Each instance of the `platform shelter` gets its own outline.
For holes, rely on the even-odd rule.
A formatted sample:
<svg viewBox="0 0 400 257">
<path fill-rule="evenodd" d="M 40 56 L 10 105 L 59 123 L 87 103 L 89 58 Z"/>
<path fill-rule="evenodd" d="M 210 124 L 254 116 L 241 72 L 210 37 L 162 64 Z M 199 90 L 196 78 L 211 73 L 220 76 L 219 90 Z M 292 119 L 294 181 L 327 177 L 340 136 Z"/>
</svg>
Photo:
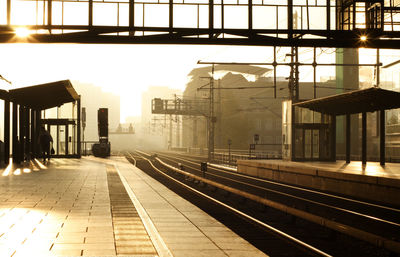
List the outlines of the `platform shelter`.
<svg viewBox="0 0 400 257">
<path fill-rule="evenodd" d="M 75 90 L 69 80 L 60 81 L 32 86 L 0 91 L 0 99 L 4 100 L 4 146 L 3 161 L 7 166 L 11 155 L 14 163 L 20 163 L 27 159 L 39 157 L 40 151 L 37 141 L 39 134 L 39 130 L 42 125 L 47 127 L 50 132 L 52 126 L 65 126 L 65 141 L 64 148 L 68 148 L 68 142 L 72 141 L 76 147 L 74 157 L 80 157 L 80 97 Z M 77 115 L 76 119 L 44 119 L 44 110 L 57 107 L 67 103 L 74 103 L 73 106 Z M 60 139 L 58 135 L 53 137 L 55 147 L 59 155 Z M 74 139 L 68 135 L 68 129 L 71 124 L 73 126 L 74 134 Z"/>
<path fill-rule="evenodd" d="M 385 165 L 385 110 L 400 108 L 400 93 L 398 92 L 387 90 L 376 87 L 363 89 L 326 97 L 299 102 L 292 105 L 291 109 L 294 114 L 301 112 L 295 109 L 308 109 L 309 111 L 322 117 L 326 116 L 329 129 L 325 129 L 325 144 L 321 138 L 321 129 L 323 126 L 318 126 L 324 119 L 318 119 L 319 123 L 314 122 L 311 126 L 320 128 L 318 138 L 313 134 L 307 140 L 307 137 L 303 137 L 302 141 L 306 144 L 317 145 L 313 142 L 313 138 L 317 138 L 319 149 L 328 149 L 330 160 L 335 160 L 336 153 L 335 144 L 336 127 L 335 124 L 336 116 L 342 115 L 346 115 L 346 162 L 349 163 L 350 159 L 351 136 L 350 129 L 351 124 L 350 119 L 350 114 L 362 114 L 362 118 L 361 122 L 362 126 L 361 148 L 361 160 L 364 165 L 367 161 L 367 112 L 379 112 L 379 118 L 380 164 Z M 292 117 L 293 128 L 292 133 L 291 142 L 293 146 L 293 151 L 292 160 L 299 160 L 295 158 L 299 153 L 296 148 L 301 140 L 295 141 L 302 138 L 297 133 L 296 127 L 300 118 Z M 320 154 L 318 160 L 324 160 L 324 156 Z"/>
</svg>

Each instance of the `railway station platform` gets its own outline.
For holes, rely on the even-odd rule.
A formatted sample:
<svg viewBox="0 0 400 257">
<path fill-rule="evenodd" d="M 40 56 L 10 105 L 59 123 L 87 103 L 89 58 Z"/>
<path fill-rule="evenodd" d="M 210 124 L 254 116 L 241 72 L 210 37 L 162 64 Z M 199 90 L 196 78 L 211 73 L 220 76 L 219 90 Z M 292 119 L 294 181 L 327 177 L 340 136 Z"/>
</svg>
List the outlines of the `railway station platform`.
<svg viewBox="0 0 400 257">
<path fill-rule="evenodd" d="M 264 254 L 225 226 L 195 206 L 183 199 L 130 163 L 124 157 L 113 157 L 106 159 L 91 157 L 84 157 L 80 159 L 53 159 L 46 165 L 36 162 L 27 167 L 11 166 L 1 171 L 0 182 L 0 256 L 18 257 L 23 256 L 146 256 L 266 256 Z"/>
<path fill-rule="evenodd" d="M 363 166 L 361 161 L 353 161 L 347 164 L 345 161 L 327 162 L 296 162 L 280 160 L 238 160 L 237 165 L 237 172 L 253 176 L 314 189 L 332 192 L 354 197 L 392 205 L 400 206 L 400 168 L 400 163 L 387 163 L 382 167 L 379 162 L 369 162 Z"/>
</svg>

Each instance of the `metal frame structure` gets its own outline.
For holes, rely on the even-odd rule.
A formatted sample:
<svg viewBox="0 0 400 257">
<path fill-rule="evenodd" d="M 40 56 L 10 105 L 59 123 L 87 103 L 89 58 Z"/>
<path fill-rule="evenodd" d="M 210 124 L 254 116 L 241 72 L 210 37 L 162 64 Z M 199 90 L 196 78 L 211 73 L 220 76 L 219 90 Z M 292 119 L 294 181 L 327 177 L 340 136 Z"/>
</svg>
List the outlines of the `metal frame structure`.
<svg viewBox="0 0 400 257">
<path fill-rule="evenodd" d="M 393 109 L 397 109 L 400 105 L 399 101 L 400 97 L 400 93 L 393 91 L 372 87 L 374 88 L 363 89 L 337 95 L 295 103 L 294 106 L 306 108 L 318 112 L 332 115 L 334 121 L 338 115 L 345 115 L 346 119 L 346 163 L 350 163 L 350 142 L 351 134 L 350 129 L 351 123 L 350 118 L 350 114 L 354 114 L 361 113 L 362 116 L 361 121 L 361 159 L 363 164 L 367 164 L 367 112 L 379 112 L 379 150 L 380 164 L 385 166 L 385 110 Z M 336 126 L 331 127 L 335 130 Z"/>
<path fill-rule="evenodd" d="M 4 17 L 0 22 L 0 43 L 25 42 L 48 43 L 58 42 L 124 44 L 146 43 L 151 44 L 219 44 L 240 45 L 330 47 L 362 47 L 399 49 L 400 43 L 400 1 L 396 0 L 385 1 L 381 0 L 304 0 L 300 1 L 292 0 L 275 1 L 265 0 L 123 0 L 110 1 L 90 0 L 77 1 L 66 0 L 6 0 L 6 5 L 0 8 L 0 17 Z M 21 27 L 31 30 L 29 38 L 21 39 L 16 37 L 15 30 Z"/>
<path fill-rule="evenodd" d="M 81 124 L 80 117 L 81 100 L 71 85 L 70 81 L 66 80 L 28 87 L 20 88 L 7 91 L 0 89 L 0 99 L 4 100 L 4 158 L 0 158 L 5 165 L 10 164 L 10 153 L 12 154 L 12 163 L 21 163 L 32 158 L 36 158 L 41 155 L 37 140 L 39 136 L 40 126 L 47 124 L 57 124 L 57 120 L 49 121 L 41 118 L 44 110 L 62 105 L 66 103 L 77 102 L 76 108 L 78 115 L 76 120 L 76 125 L 77 129 L 76 133 L 77 143 L 76 154 L 62 157 L 69 157 L 80 158 L 80 151 L 81 153 L 80 128 Z M 64 138 L 68 143 L 68 137 Z M 75 123 L 74 120 L 70 124 Z M 68 149 L 65 151 L 68 153 Z"/>
</svg>

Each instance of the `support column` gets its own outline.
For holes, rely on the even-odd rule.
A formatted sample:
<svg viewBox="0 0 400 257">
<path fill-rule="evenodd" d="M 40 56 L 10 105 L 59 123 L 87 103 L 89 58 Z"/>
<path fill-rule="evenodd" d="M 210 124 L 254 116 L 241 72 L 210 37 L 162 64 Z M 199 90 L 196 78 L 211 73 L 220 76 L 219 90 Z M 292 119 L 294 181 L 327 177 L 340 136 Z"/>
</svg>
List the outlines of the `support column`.
<svg viewBox="0 0 400 257">
<path fill-rule="evenodd" d="M 295 124 L 295 108 L 293 105 L 293 100 L 289 100 L 291 101 L 287 104 L 290 105 L 290 115 L 291 119 L 292 120 L 288 121 L 290 128 L 291 133 L 285 135 L 289 137 L 289 134 L 291 134 L 291 137 L 289 138 L 290 142 L 290 161 L 294 161 L 296 156 L 295 147 L 295 143 L 296 143 L 295 139 L 296 135 Z"/>
<path fill-rule="evenodd" d="M 69 126 L 67 123 L 65 126 L 65 155 L 68 156 L 69 154 Z"/>
<path fill-rule="evenodd" d="M 19 142 L 18 153 L 19 161 L 22 162 L 24 161 L 25 147 L 25 110 L 24 106 L 20 105 L 19 108 Z"/>
<path fill-rule="evenodd" d="M 213 38 L 214 36 L 214 0 L 209 0 L 209 22 L 208 20 L 209 24 L 208 28 L 209 30 L 209 38 Z"/>
<path fill-rule="evenodd" d="M 39 146 L 39 144 L 37 144 L 39 137 L 39 133 L 41 126 L 41 111 L 39 110 L 35 110 L 35 154 L 36 152 L 35 157 L 38 158 L 41 156 L 41 150 Z"/>
<path fill-rule="evenodd" d="M 380 165 L 385 165 L 385 110 L 381 110 L 380 113 L 380 150 Z"/>
<path fill-rule="evenodd" d="M 31 159 L 35 158 L 36 157 L 35 146 L 37 142 L 37 138 L 35 136 L 35 110 L 31 109 L 30 112 L 30 140 L 30 145 Z"/>
<path fill-rule="evenodd" d="M 47 3 L 47 25 L 50 27 L 52 24 L 52 0 L 48 0 Z M 50 32 L 51 34 L 51 29 Z"/>
<path fill-rule="evenodd" d="M 168 146 L 168 150 L 172 150 L 172 116 L 170 113 L 169 118 L 169 139 Z"/>
<path fill-rule="evenodd" d="M 134 36 L 134 27 L 135 25 L 134 20 L 135 14 L 134 16 L 135 10 L 135 5 L 134 0 L 129 0 L 129 34 L 130 36 Z"/>
<path fill-rule="evenodd" d="M 30 110 L 27 106 L 25 109 L 25 119 L 24 117 L 25 123 L 25 151 L 27 158 L 28 162 L 30 160 L 31 154 L 30 141 L 31 143 L 30 124 Z"/>
<path fill-rule="evenodd" d="M 30 130 L 29 124 L 30 122 L 29 109 L 28 107 L 24 107 L 24 120 L 25 134 L 24 132 L 25 142 L 24 147 L 27 160 L 29 161 L 30 159 L 31 146 L 30 141 L 31 143 Z"/>
<path fill-rule="evenodd" d="M 5 165 L 8 165 L 9 164 L 10 152 L 10 101 L 8 100 L 4 100 L 4 161 Z"/>
<path fill-rule="evenodd" d="M 81 96 L 79 96 L 79 99 L 77 101 L 77 141 L 76 139 L 77 145 L 77 152 L 78 158 L 81 158 Z"/>
<path fill-rule="evenodd" d="M 180 148 L 181 146 L 181 139 L 180 141 L 181 134 L 180 125 L 181 127 L 180 120 L 180 116 L 176 115 L 176 119 L 177 123 L 176 121 L 177 126 L 176 133 L 176 137 L 177 147 Z"/>
<path fill-rule="evenodd" d="M 366 112 L 363 112 L 362 115 L 362 154 L 361 158 L 362 160 L 362 164 L 366 164 L 367 160 L 367 124 L 367 116 Z"/>
<path fill-rule="evenodd" d="M 350 114 L 346 114 L 346 163 L 350 163 L 351 155 L 351 123 Z"/>
<path fill-rule="evenodd" d="M 293 38 L 293 0 L 288 0 L 287 5 L 288 17 L 288 38 L 291 39 Z"/>
<path fill-rule="evenodd" d="M 18 163 L 18 156 L 17 158 L 18 152 L 17 150 L 18 146 L 18 110 L 17 105 L 14 101 L 13 103 L 12 112 L 12 153 L 13 163 Z"/>
<path fill-rule="evenodd" d="M 331 142 L 331 161 L 336 161 L 336 115 L 332 114 L 334 115 L 331 115 L 332 122 L 332 126 L 331 131 L 332 131 Z"/>
<path fill-rule="evenodd" d="M 169 32 L 172 36 L 173 30 L 173 21 L 174 19 L 173 20 L 174 13 L 173 9 L 174 5 L 174 1 L 173 0 L 169 0 Z"/>
<path fill-rule="evenodd" d="M 89 8 L 88 9 L 88 23 L 89 27 L 92 27 L 93 25 L 93 0 L 89 0 L 88 3 Z"/>
</svg>

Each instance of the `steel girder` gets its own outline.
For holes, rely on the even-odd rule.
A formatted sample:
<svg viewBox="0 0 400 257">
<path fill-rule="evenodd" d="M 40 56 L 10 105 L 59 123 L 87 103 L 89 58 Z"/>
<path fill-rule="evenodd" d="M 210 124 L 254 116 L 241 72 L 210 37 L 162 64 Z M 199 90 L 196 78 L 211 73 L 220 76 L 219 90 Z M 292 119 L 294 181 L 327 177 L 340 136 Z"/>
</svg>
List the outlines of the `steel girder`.
<svg viewBox="0 0 400 257">
<path fill-rule="evenodd" d="M 0 26 L 0 43 L 19 42 L 44 43 L 145 44 L 213 44 L 236 45 L 271 46 L 330 47 L 348 47 L 385 48 L 400 49 L 400 13 L 400 7 L 391 5 L 386 7 L 383 1 L 377 0 L 372 4 L 364 0 L 328 0 L 311 4 L 295 5 L 292 0 L 280 2 L 264 0 L 245 0 L 234 2 L 227 0 L 192 0 L 188 3 L 172 0 L 160 1 L 137 0 L 104 2 L 95 0 L 78 1 L 64 0 L 14 0 L 23 3 L 36 3 L 35 25 L 30 25 L 32 21 L 26 25 L 14 21 L 19 11 L 11 12 L 15 1 L 7 0 L 7 4 L 5 9 L 6 23 Z M 117 25 L 98 25 L 95 21 L 96 9 L 100 4 L 116 5 L 118 10 L 118 20 Z M 158 5 L 167 8 L 167 18 L 165 24 L 161 26 L 146 26 L 145 21 L 145 7 Z M 79 4 L 84 5 L 87 15 L 81 25 L 68 25 L 64 18 L 64 5 Z M 184 27 L 176 25 L 177 7 L 191 6 L 197 8 L 197 25 L 193 27 Z M 246 16 L 245 25 L 235 28 L 229 27 L 224 23 L 229 12 L 224 11 L 228 8 L 241 8 Z M 15 32 L 20 26 L 30 30 L 31 34 L 28 38 L 17 38 Z M 276 10 L 276 21 L 255 13 L 267 9 L 271 14 Z M 125 6 L 124 19 L 120 18 L 120 6 Z M 143 21 L 136 17 L 141 5 Z M 159 18 L 154 13 L 150 20 Z M 367 40 L 360 40 L 361 36 L 365 36 Z M 207 22 L 200 24 L 200 18 Z M 207 11 L 200 12 L 201 7 Z M 37 7 L 42 4 L 43 10 Z M 262 23 L 254 24 L 261 19 Z M 120 26 L 120 19 L 124 26 Z M 315 21 L 320 24 L 314 25 Z"/>
</svg>

